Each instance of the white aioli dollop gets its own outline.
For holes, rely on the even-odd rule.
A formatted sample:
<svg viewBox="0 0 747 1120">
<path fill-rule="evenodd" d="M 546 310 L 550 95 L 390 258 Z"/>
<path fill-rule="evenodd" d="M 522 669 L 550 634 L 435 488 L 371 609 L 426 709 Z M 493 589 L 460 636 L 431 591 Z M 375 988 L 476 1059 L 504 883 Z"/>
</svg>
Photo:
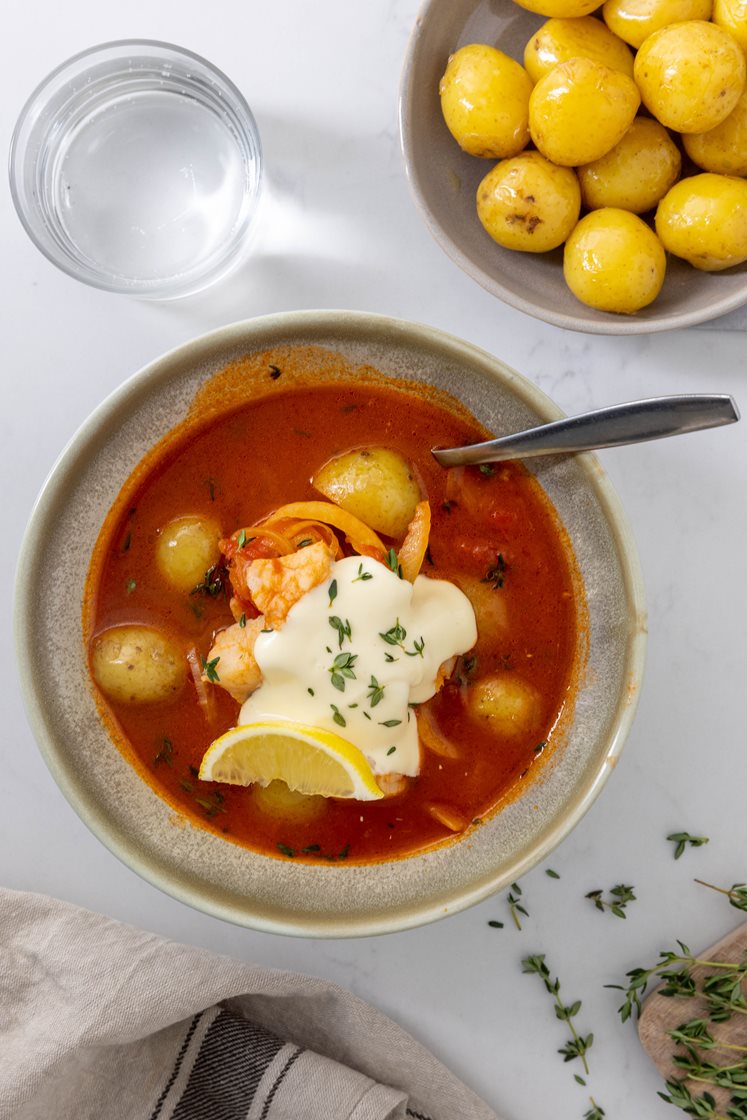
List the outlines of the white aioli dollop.
<svg viewBox="0 0 747 1120">
<path fill-rule="evenodd" d="M 411 584 L 374 559 L 354 556 L 333 563 L 331 578 L 304 595 L 290 610 L 282 629 L 259 634 L 254 651 L 264 681 L 242 706 L 239 719 L 242 724 L 269 718 L 284 719 L 334 731 L 363 751 L 375 773 L 418 774 L 420 759 L 416 720 L 412 706 L 434 696 L 438 671 L 443 662 L 473 647 L 477 634 L 474 612 L 468 598 L 452 583 L 420 576 Z"/>
</svg>

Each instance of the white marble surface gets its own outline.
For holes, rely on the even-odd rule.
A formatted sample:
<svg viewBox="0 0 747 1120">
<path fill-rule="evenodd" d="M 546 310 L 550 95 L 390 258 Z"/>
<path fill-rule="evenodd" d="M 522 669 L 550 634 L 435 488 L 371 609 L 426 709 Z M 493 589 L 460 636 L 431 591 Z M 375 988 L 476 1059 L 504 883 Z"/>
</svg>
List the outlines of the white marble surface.
<svg viewBox="0 0 747 1120">
<path fill-rule="evenodd" d="M 373 310 L 434 324 L 487 348 L 534 380 L 567 411 L 672 391 L 729 391 L 744 405 L 745 334 L 717 330 L 623 338 L 567 334 L 500 305 L 454 268 L 420 224 L 406 185 L 398 145 L 396 115 L 399 71 L 417 0 L 267 4 L 252 0 L 130 0 L 126 5 L 74 0 L 62 9 L 49 1 L 3 0 L 5 57 L 0 80 L 0 146 L 6 151 L 15 114 L 35 83 L 63 58 L 97 41 L 134 36 L 172 40 L 206 55 L 236 80 L 257 113 L 272 193 L 254 258 L 234 281 L 173 305 L 140 303 L 85 288 L 53 269 L 30 244 L 13 214 L 6 184 L 0 189 L 3 407 L 0 416 L 4 531 L 0 538 L 3 646 L 9 668 L 3 698 L 0 881 L 15 888 L 47 892 L 173 937 L 256 961 L 333 978 L 389 1012 L 451 1064 L 506 1120 L 581 1120 L 591 1091 L 611 1120 L 659 1120 L 675 1114 L 655 1096 L 660 1084 L 634 1034 L 616 1019 L 617 995 L 602 988 L 679 938 L 700 948 L 737 925 L 740 915 L 717 896 L 692 884 L 695 873 L 724 885 L 747 878 L 743 693 L 747 659 L 744 596 L 746 445 L 744 426 L 601 455 L 635 527 L 650 601 L 650 646 L 645 688 L 635 727 L 615 775 L 592 810 L 548 862 L 563 878 L 553 882 L 538 868 L 522 882 L 529 917 L 522 930 L 488 928 L 488 919 L 508 919 L 505 898 L 498 897 L 427 928 L 379 939 L 319 943 L 262 935 L 220 923 L 171 900 L 121 866 L 82 825 L 57 790 L 31 739 L 14 678 L 10 616 L 14 567 L 21 534 L 35 496 L 55 457 L 90 410 L 131 372 L 169 347 L 228 321 L 283 309 L 341 307 Z M 579 1025 L 595 1033 L 589 1088 L 581 1089 L 556 1052 L 566 1035 L 537 979 L 520 975 L 521 957 L 544 951 L 567 996 L 585 1001 Z M 634 884 L 638 897 L 625 922 L 594 910 L 583 894 L 621 882 Z M 708 835 L 712 842 L 674 862 L 666 834 L 679 828 Z"/>
</svg>

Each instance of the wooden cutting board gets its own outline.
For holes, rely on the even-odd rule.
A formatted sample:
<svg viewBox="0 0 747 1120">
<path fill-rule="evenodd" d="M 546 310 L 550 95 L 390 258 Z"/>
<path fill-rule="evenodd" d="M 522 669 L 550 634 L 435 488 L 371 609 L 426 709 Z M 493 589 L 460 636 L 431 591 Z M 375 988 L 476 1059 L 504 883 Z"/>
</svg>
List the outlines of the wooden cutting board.
<svg viewBox="0 0 747 1120">
<path fill-rule="evenodd" d="M 645 999 L 638 1024 L 638 1031 L 641 1042 L 664 1079 L 679 1078 L 682 1074 L 672 1062 L 672 1054 L 683 1051 L 669 1037 L 667 1032 L 694 1019 L 707 1018 L 706 1005 L 700 997 L 689 999 L 667 997 L 658 995 L 661 985 Z M 747 948 L 747 923 L 741 925 L 712 947 L 695 955 L 700 959 L 732 962 L 742 959 Z M 709 1025 L 709 1030 L 713 1037 L 726 1043 L 747 1046 L 747 1015 L 736 1014 L 727 1022 Z M 712 1094 L 720 1108 L 725 1107 L 730 1097 L 729 1091 L 690 1081 L 687 1086 L 694 1095 L 701 1095 L 705 1089 Z M 740 1058 L 738 1052 L 715 1049 L 702 1052 L 706 1060 L 722 1064 L 732 1063 Z M 691 972 L 697 979 L 714 971 L 704 967 L 696 967 Z"/>
</svg>

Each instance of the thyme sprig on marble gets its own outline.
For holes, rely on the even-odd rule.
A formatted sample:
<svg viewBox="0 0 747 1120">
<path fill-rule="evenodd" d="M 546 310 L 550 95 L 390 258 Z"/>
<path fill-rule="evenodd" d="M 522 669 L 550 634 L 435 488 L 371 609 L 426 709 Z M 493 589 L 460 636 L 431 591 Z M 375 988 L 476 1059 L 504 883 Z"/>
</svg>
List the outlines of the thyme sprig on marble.
<svg viewBox="0 0 747 1120">
<path fill-rule="evenodd" d="M 625 909 L 629 902 L 636 901 L 636 897 L 633 886 L 618 884 L 610 889 L 610 898 L 604 899 L 602 889 L 593 890 L 587 893 L 585 897 L 593 902 L 595 907 L 602 912 L 607 910 L 614 915 L 623 919 L 627 917 Z"/>
<path fill-rule="evenodd" d="M 699 884 L 724 895 L 728 898 L 730 905 L 741 911 L 747 911 L 747 884 L 743 883 L 735 883 L 729 888 L 723 888 L 696 878 L 694 881 Z"/>
<path fill-rule="evenodd" d="M 518 883 L 515 882 L 511 884 L 507 899 L 512 919 L 517 929 L 521 931 L 522 927 L 519 914 L 529 918 L 529 914 L 522 902 L 522 890 Z"/>
<path fill-rule="evenodd" d="M 675 844 L 674 857 L 675 861 L 680 858 L 688 845 L 692 847 L 701 847 L 709 842 L 709 837 L 701 836 L 694 836 L 685 831 L 669 834 L 666 839 Z"/>
<path fill-rule="evenodd" d="M 580 1011 L 582 1004 L 579 999 L 567 1005 L 560 999 L 560 982 L 558 978 L 552 979 L 544 954 L 535 954 L 522 960 L 522 971 L 527 974 L 535 974 L 539 976 L 549 994 L 553 997 L 556 1017 L 560 1020 L 567 1023 L 571 1032 L 571 1037 L 559 1051 L 566 1062 L 576 1059 L 581 1061 L 586 1075 L 590 1074 L 586 1056 L 593 1043 L 594 1035 L 590 1033 L 585 1035 L 579 1034 L 573 1021 Z"/>
</svg>

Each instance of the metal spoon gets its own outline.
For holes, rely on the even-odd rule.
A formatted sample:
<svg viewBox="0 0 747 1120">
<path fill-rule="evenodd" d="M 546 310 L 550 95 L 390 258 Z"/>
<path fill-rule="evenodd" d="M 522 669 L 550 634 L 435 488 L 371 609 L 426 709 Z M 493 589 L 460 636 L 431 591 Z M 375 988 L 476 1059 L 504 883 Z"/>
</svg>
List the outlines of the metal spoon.
<svg viewBox="0 0 747 1120">
<path fill-rule="evenodd" d="M 480 443 L 449 449 L 432 449 L 432 454 L 441 466 L 448 467 L 524 458 L 536 455 L 575 452 L 631 444 L 733 423 L 741 419 L 735 400 L 729 395 L 687 394 L 657 397 L 606 407 L 538 426 L 524 431 Z"/>
</svg>

